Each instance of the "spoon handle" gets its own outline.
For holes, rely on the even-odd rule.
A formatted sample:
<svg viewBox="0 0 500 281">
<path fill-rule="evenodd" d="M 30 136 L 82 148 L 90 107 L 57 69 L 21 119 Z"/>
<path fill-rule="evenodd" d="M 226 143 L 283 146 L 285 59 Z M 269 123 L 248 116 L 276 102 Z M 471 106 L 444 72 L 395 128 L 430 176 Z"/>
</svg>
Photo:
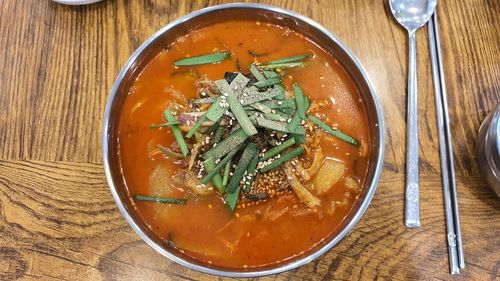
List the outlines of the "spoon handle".
<svg viewBox="0 0 500 281">
<path fill-rule="evenodd" d="M 408 92 L 407 99 L 408 103 L 407 108 L 407 136 L 406 159 L 406 179 L 405 202 L 405 225 L 410 228 L 420 227 L 419 193 L 419 157 L 418 152 L 419 148 L 418 131 L 418 106 L 417 83 L 417 61 L 416 42 L 415 31 L 409 31 L 409 56 L 408 79 Z"/>
</svg>

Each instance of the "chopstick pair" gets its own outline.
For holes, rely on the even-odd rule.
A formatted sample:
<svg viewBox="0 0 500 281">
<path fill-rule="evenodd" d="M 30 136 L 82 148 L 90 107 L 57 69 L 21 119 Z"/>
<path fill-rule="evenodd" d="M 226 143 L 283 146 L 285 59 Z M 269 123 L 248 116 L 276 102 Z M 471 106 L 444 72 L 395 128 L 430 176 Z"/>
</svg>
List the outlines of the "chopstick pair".
<svg viewBox="0 0 500 281">
<path fill-rule="evenodd" d="M 449 260 L 451 274 L 460 274 L 460 270 L 465 266 L 460 223 L 457 194 L 455 176 L 451 134 L 450 130 L 449 121 L 448 104 L 445 85 L 440 43 L 437 15 L 437 11 L 435 11 L 428 24 L 429 43 L 436 105 L 437 125 L 438 128 L 440 157 L 445 211 Z"/>
</svg>

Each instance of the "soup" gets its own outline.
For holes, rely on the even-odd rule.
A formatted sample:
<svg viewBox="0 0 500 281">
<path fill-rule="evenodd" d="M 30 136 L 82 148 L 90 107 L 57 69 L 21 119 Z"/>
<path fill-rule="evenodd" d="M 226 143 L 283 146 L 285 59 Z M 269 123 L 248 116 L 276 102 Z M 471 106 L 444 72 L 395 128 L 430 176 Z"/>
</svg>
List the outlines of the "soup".
<svg viewBox="0 0 500 281">
<path fill-rule="evenodd" d="M 364 183 L 370 158 L 368 121 L 363 102 L 352 80 L 336 59 L 301 34 L 284 27 L 263 22 L 235 20 L 218 23 L 194 30 L 164 48 L 144 68 L 131 87 L 120 116 L 118 136 L 120 165 L 131 203 L 140 217 L 171 250 L 196 262 L 229 269 L 257 268 L 276 265 L 296 259 L 321 245 L 333 234 L 353 206 Z"/>
</svg>

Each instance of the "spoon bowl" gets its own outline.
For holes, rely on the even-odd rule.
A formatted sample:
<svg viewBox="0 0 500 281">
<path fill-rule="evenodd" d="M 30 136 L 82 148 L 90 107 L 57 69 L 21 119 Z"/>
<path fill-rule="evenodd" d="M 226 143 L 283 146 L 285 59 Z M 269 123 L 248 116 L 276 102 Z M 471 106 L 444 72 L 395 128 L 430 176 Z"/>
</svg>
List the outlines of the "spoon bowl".
<svg viewBox="0 0 500 281">
<path fill-rule="evenodd" d="M 390 0 L 389 3 L 392 13 L 396 19 L 403 27 L 409 31 L 416 30 L 418 29 L 427 23 L 434 12 L 435 8 L 437 4 L 437 0 Z"/>
</svg>

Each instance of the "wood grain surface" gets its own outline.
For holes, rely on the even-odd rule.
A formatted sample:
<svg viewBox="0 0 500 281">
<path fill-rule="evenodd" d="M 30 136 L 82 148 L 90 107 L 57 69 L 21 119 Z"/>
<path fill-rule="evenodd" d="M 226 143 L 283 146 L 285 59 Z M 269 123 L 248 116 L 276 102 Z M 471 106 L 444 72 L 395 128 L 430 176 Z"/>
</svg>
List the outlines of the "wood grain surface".
<svg viewBox="0 0 500 281">
<path fill-rule="evenodd" d="M 120 215 L 110 194 L 103 171 L 101 153 L 101 126 L 105 104 L 114 79 L 130 54 L 149 36 L 173 19 L 209 5 L 219 4 L 226 1 L 109 0 L 88 6 L 65 6 L 46 0 L 0 0 L 0 280 L 207 280 L 222 279 L 192 271 L 169 261 L 142 242 Z M 393 20 L 385 2 L 368 0 L 310 1 L 272 1 L 262 2 L 296 11 L 316 20 L 341 38 L 357 55 L 369 74 L 382 104 L 387 127 L 385 166 L 377 193 L 363 218 L 344 240 L 321 258 L 296 270 L 261 279 L 271 280 L 500 280 L 500 202 L 482 180 L 475 159 L 475 137 L 483 119 L 500 101 L 500 0 L 439 1 L 438 8 L 450 111 L 466 264 L 461 276 L 450 276 L 448 266 L 433 90 L 426 30 L 417 32 L 418 41 L 421 181 L 422 228 L 406 229 L 403 223 L 404 166 L 407 49 L 406 34 Z"/>
</svg>

